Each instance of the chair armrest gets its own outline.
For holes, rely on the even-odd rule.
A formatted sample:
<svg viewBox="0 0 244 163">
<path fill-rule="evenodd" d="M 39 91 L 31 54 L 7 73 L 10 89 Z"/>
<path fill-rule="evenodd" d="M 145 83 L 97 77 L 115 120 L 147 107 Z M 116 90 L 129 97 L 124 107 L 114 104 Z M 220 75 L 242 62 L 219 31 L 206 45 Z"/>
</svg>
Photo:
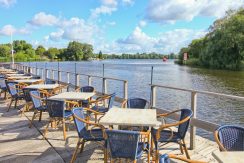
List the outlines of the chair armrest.
<svg viewBox="0 0 244 163">
<path fill-rule="evenodd" d="M 157 114 L 157 117 L 165 117 L 180 111 L 180 109 L 176 109 L 178 110 L 175 110 L 171 112 L 167 113 Z"/>
<path fill-rule="evenodd" d="M 222 143 L 220 141 L 218 136 L 218 132 L 217 129 L 214 133 L 214 138 L 219 147 L 221 151 L 227 151 L 224 147 Z"/>
<path fill-rule="evenodd" d="M 70 101 L 66 100 L 65 103 L 72 106 L 73 107 L 79 107 L 80 106 L 78 102 L 74 101 Z"/>
</svg>

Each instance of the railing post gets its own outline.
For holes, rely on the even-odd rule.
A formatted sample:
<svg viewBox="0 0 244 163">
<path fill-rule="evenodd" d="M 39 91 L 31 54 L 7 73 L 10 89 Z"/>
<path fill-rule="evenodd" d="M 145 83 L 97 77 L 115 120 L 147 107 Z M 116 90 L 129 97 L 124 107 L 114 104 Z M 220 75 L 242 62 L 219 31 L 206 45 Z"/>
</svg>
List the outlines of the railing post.
<svg viewBox="0 0 244 163">
<path fill-rule="evenodd" d="M 45 69 L 45 79 L 49 78 L 48 77 L 48 69 Z"/>
<path fill-rule="evenodd" d="M 151 94 L 152 92 L 151 99 L 151 106 L 154 107 L 156 106 L 156 86 L 151 86 Z"/>
<path fill-rule="evenodd" d="M 88 76 L 88 85 L 91 86 L 91 76 Z"/>
<path fill-rule="evenodd" d="M 124 81 L 124 99 L 128 99 L 128 82 L 126 81 Z"/>
<path fill-rule="evenodd" d="M 61 81 L 61 71 L 58 71 L 58 81 Z"/>
<path fill-rule="evenodd" d="M 55 80 L 54 79 L 54 70 L 53 69 L 49 70 L 51 71 L 51 79 Z"/>
<path fill-rule="evenodd" d="M 67 82 L 69 85 L 70 81 L 70 74 L 71 73 L 67 72 Z"/>
<path fill-rule="evenodd" d="M 193 113 L 193 118 L 196 118 L 196 114 L 197 100 L 197 93 L 195 92 L 191 92 L 191 109 Z M 191 125 L 190 130 L 190 148 L 191 150 L 195 149 L 195 141 L 196 131 L 196 127 L 195 127 Z"/>
<path fill-rule="evenodd" d="M 102 90 L 103 94 L 105 94 L 107 93 L 107 82 L 106 78 L 103 78 L 103 92 Z"/>
<path fill-rule="evenodd" d="M 79 74 L 75 74 L 75 79 L 76 77 L 75 83 L 76 81 L 75 85 L 78 86 L 79 86 L 80 77 Z"/>
</svg>

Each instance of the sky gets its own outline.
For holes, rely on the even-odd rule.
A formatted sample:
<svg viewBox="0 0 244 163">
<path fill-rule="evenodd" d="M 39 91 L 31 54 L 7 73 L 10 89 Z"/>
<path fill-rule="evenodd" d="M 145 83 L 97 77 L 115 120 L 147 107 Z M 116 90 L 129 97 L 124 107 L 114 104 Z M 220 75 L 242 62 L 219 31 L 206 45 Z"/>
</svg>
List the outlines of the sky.
<svg viewBox="0 0 244 163">
<path fill-rule="evenodd" d="M 0 43 L 11 43 L 11 34 L 14 40 L 25 40 L 30 43 L 35 47 L 42 45 L 46 48 L 52 47 L 65 48 L 70 41 L 77 41 L 92 44 L 95 52 L 99 52 L 111 54 L 154 52 L 163 54 L 174 53 L 178 53 L 181 48 L 188 45 L 192 40 L 203 37 L 208 31 L 209 26 L 217 19 L 223 17 L 228 9 L 237 9 L 244 6 L 244 0 L 0 0 Z"/>
</svg>

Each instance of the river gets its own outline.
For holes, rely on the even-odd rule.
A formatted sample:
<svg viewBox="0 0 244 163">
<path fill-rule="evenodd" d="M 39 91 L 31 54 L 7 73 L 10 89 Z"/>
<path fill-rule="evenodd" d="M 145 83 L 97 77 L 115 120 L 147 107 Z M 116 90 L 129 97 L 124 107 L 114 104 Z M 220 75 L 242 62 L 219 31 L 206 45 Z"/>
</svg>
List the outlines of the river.
<svg viewBox="0 0 244 163">
<path fill-rule="evenodd" d="M 153 76 L 153 84 L 163 85 L 176 87 L 194 89 L 229 94 L 233 95 L 244 96 L 244 71 L 208 70 L 210 69 L 194 68 L 174 64 L 173 60 L 169 60 L 168 62 L 162 62 L 162 60 L 105 60 L 101 61 L 77 62 L 59 62 L 60 70 L 69 71 L 75 71 L 75 64 L 77 73 L 80 73 L 103 76 L 103 70 L 102 68 L 104 63 L 104 76 L 128 80 L 128 97 L 140 97 L 150 100 L 150 95 L 151 69 L 152 65 L 154 67 Z M 230 99 L 203 95 L 199 94 L 197 100 L 197 118 L 219 124 L 236 124 L 244 126 L 244 102 Z M 189 93 L 166 89 L 161 88 L 157 90 L 157 102 L 155 106 L 168 109 L 181 108 L 190 108 L 191 97 Z M 119 82 L 113 82 L 109 81 L 108 88 L 109 93 L 116 92 L 119 96 L 123 97 L 123 83 Z M 58 62 L 34 62 L 30 63 L 24 63 L 26 65 L 58 69 Z M 93 84 L 97 90 L 101 90 L 101 80 L 96 80 L 91 83 Z M 81 85 L 87 85 L 87 78 L 81 78 Z M 209 137 L 208 133 L 201 131 L 197 132 L 207 137 Z M 70 79 L 74 82 L 74 76 Z M 65 76 L 62 77 L 65 82 Z"/>
</svg>

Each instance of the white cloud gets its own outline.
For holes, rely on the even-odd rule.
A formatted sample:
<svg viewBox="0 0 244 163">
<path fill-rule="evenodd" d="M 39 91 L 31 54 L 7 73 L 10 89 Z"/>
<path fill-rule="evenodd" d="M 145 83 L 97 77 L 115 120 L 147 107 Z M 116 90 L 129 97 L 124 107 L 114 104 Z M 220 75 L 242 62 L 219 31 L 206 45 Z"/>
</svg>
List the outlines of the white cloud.
<svg viewBox="0 0 244 163">
<path fill-rule="evenodd" d="M 173 52 L 175 53 L 179 52 L 180 48 L 186 46 L 194 39 L 202 37 L 206 32 L 202 30 L 179 29 L 178 29 L 158 34 L 158 36 L 156 37 L 152 37 L 143 32 L 141 28 L 140 27 L 136 27 L 132 33 L 130 35 L 123 39 L 118 39 L 117 41 L 110 44 L 106 43 L 103 44 L 105 45 L 100 45 L 94 49 L 102 50 L 105 53 L 130 53 L 145 52 L 149 53 L 150 52 L 164 53 L 169 53 Z"/>
<path fill-rule="evenodd" d="M 7 8 L 9 7 L 15 3 L 16 3 L 16 0 L 0 0 L 0 5 L 4 7 L 8 7 Z"/>
<path fill-rule="evenodd" d="M 132 0 L 122 0 L 122 3 L 125 5 L 133 5 L 134 3 L 134 1 Z"/>
<path fill-rule="evenodd" d="M 31 19 L 33 20 L 29 21 L 30 24 L 38 26 L 50 26 L 57 25 L 57 24 L 59 21 L 60 20 L 56 17 L 50 14 L 46 14 L 45 12 L 41 12 L 37 14 Z"/>
<path fill-rule="evenodd" d="M 12 25 L 7 25 L 3 26 L 0 30 L 0 35 L 9 36 L 10 36 L 12 32 L 13 36 L 15 34 L 23 34 L 21 35 L 29 34 L 31 32 L 29 28 L 28 30 L 28 27 L 23 27 L 19 29 L 18 29 Z"/>
<path fill-rule="evenodd" d="M 49 34 L 50 35 L 46 37 L 46 40 L 50 39 L 54 41 L 60 41 L 61 40 L 64 33 L 65 32 L 61 29 L 60 28 L 57 32 L 53 32 Z"/>
<path fill-rule="evenodd" d="M 151 0 L 148 6 L 147 6 L 145 18 L 149 20 L 154 22 L 165 23 L 173 23 L 178 20 L 182 20 L 191 21 L 194 17 L 199 16 L 213 16 L 219 18 L 223 16 L 224 16 L 225 12 L 230 9 L 236 9 L 243 6 L 244 4 L 244 0 L 234 0 L 236 1 L 230 0 L 177 0 L 170 0 L 166 1 L 158 0 Z"/>
<path fill-rule="evenodd" d="M 100 6 L 96 8 L 91 10 L 91 18 L 93 19 L 99 17 L 99 15 L 104 14 L 110 14 L 108 15 L 113 14 L 111 13 L 117 10 L 117 6 L 118 4 L 117 0 L 102 0 L 101 2 L 101 6 Z"/>
<path fill-rule="evenodd" d="M 102 0 L 101 3 L 102 1 L 102 5 L 113 7 L 116 7 L 117 5 L 117 1 L 115 0 Z"/>
<path fill-rule="evenodd" d="M 139 23 L 139 27 L 141 27 L 141 28 L 146 26 L 147 24 L 147 22 L 143 20 L 142 19 Z"/>
<path fill-rule="evenodd" d="M 106 23 L 111 26 L 115 26 L 116 24 L 116 22 L 114 21 Z"/>
</svg>

